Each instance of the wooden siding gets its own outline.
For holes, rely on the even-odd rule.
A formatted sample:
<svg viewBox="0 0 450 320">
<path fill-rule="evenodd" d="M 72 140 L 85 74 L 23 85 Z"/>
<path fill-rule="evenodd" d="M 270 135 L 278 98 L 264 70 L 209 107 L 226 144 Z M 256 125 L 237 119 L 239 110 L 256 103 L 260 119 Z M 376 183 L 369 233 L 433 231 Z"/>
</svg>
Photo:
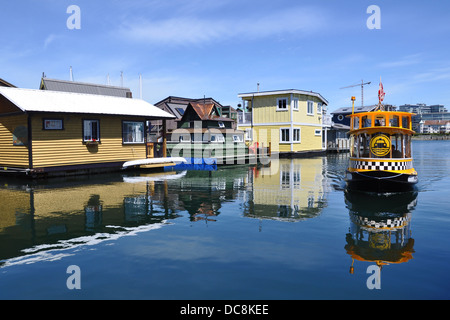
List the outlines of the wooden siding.
<svg viewBox="0 0 450 320">
<path fill-rule="evenodd" d="M 51 115 L 33 115 L 32 119 L 33 137 L 33 147 L 32 152 L 34 168 L 102 163 L 127 161 L 146 158 L 146 149 L 145 144 L 134 144 L 128 145 L 122 143 L 122 120 L 135 121 L 144 121 L 141 119 L 122 117 L 91 115 L 86 116 L 76 115 Z M 100 120 L 100 143 L 95 146 L 88 146 L 82 142 L 83 128 L 82 123 L 84 119 Z M 43 119 L 48 118 L 64 119 L 64 130 L 43 130 Z"/>
<path fill-rule="evenodd" d="M 23 127 L 27 128 L 27 117 L 24 113 L 23 115 L 8 116 L 4 116 L 0 117 L 0 166 L 5 167 L 28 168 L 29 163 L 28 152 L 28 146 L 18 146 L 13 145 L 13 134 L 17 127 L 23 126 Z"/>
</svg>

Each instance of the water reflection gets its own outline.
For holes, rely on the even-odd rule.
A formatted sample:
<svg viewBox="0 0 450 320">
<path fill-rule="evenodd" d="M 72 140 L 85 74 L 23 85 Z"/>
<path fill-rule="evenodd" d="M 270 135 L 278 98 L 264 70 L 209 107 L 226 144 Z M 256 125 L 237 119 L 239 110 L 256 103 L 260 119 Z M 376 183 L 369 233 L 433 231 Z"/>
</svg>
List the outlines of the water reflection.
<svg viewBox="0 0 450 320">
<path fill-rule="evenodd" d="M 345 191 L 345 197 L 346 205 L 349 210 L 350 220 L 350 225 L 349 232 L 346 236 L 346 244 L 345 249 L 352 260 L 350 269 L 350 273 L 354 273 L 355 261 L 373 262 L 381 269 L 383 266 L 391 264 L 400 264 L 408 261 L 413 258 L 414 248 L 414 240 L 411 234 L 411 218 L 412 212 L 417 204 L 417 192 L 387 194 L 365 193 L 351 192 Z"/>
<path fill-rule="evenodd" d="M 273 219 L 287 221 L 298 221 L 315 217 L 319 215 L 326 204 L 325 196 L 328 190 L 328 185 L 325 172 L 328 160 L 324 157 L 317 158 L 299 159 L 281 159 L 271 161 L 270 166 L 263 167 L 258 169 L 253 169 L 250 177 L 253 186 L 251 196 L 244 210 L 245 216 L 263 219 Z"/>
<path fill-rule="evenodd" d="M 22 257 L 22 263 L 32 255 L 42 254 L 39 258 L 50 258 L 48 252 L 55 249 L 66 249 L 81 245 L 93 244 L 165 226 L 180 218 L 188 218 L 190 222 L 215 223 L 226 204 L 233 202 L 239 204 L 240 212 L 227 212 L 239 217 L 276 220 L 292 222 L 313 218 L 319 215 L 326 204 L 325 194 L 329 191 L 326 175 L 327 158 L 321 157 L 308 159 L 280 159 L 262 167 L 247 165 L 221 168 L 215 171 L 190 171 L 127 175 L 115 174 L 55 179 L 44 181 L 28 181 L 0 180 L 0 266 L 11 263 L 13 259 Z"/>
</svg>

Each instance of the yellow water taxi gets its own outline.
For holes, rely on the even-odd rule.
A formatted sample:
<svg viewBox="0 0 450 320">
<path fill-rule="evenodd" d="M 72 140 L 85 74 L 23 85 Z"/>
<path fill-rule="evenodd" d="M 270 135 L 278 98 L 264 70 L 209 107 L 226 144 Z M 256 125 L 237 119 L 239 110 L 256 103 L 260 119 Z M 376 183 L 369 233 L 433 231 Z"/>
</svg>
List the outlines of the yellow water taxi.
<svg viewBox="0 0 450 320">
<path fill-rule="evenodd" d="M 351 145 L 349 165 L 346 176 L 347 187 L 350 189 L 366 191 L 387 192 L 406 191 L 413 190 L 418 181 L 418 175 L 413 166 L 411 138 L 414 133 L 412 129 L 412 113 L 393 111 L 386 111 L 381 102 L 374 111 L 349 114 L 351 119 L 349 132 Z"/>
</svg>

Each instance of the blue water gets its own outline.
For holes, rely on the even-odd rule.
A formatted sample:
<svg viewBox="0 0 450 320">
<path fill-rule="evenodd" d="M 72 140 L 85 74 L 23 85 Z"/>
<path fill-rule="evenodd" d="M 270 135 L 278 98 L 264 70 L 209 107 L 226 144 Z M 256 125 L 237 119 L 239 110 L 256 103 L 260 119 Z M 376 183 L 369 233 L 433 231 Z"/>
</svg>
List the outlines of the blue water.
<svg viewBox="0 0 450 320">
<path fill-rule="evenodd" d="M 417 193 L 389 195 L 381 198 L 373 195 L 346 194 L 343 178 L 348 161 L 347 153 L 316 158 L 273 161 L 269 167 L 241 166 L 219 167 L 217 171 L 190 171 L 131 174 L 114 174 L 33 182 L 4 179 L 0 180 L 0 299 L 193 299 L 198 300 L 239 299 L 253 300 L 342 299 L 450 299 L 450 278 L 448 267 L 450 256 L 450 202 L 448 177 L 450 173 L 450 141 L 413 141 L 414 165 L 419 174 Z M 362 226 L 358 221 L 382 221 L 400 220 L 404 224 L 390 229 Z M 378 263 L 381 267 L 376 288 L 370 287 L 371 268 Z M 73 265 L 79 268 L 79 273 L 68 273 L 68 267 Z M 81 286 L 78 290 L 67 285 L 68 279 Z"/>
</svg>

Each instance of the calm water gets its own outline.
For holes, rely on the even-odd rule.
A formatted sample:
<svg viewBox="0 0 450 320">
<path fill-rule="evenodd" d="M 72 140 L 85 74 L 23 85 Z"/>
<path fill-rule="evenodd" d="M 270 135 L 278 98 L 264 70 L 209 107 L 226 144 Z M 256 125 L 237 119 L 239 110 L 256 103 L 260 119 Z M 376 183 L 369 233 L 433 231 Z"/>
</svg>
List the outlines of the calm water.
<svg viewBox="0 0 450 320">
<path fill-rule="evenodd" d="M 346 194 L 342 179 L 348 160 L 348 155 L 333 155 L 318 158 L 273 161 L 270 167 L 237 166 L 212 172 L 199 171 L 173 172 L 124 176 L 120 174 L 44 181 L 34 183 L 0 180 L 0 299 L 268 299 L 272 300 L 313 299 L 449 299 L 450 225 L 450 141 L 415 141 L 414 146 L 415 167 L 420 176 L 417 193 L 395 194 L 382 197 L 364 194 Z M 68 277 L 81 285 L 81 289 L 68 289 Z M 375 282 L 371 269 L 374 265 L 381 276 Z M 76 265 L 80 271 L 72 274 L 67 267 Z M 376 287 L 369 290 L 368 279 Z"/>
</svg>

